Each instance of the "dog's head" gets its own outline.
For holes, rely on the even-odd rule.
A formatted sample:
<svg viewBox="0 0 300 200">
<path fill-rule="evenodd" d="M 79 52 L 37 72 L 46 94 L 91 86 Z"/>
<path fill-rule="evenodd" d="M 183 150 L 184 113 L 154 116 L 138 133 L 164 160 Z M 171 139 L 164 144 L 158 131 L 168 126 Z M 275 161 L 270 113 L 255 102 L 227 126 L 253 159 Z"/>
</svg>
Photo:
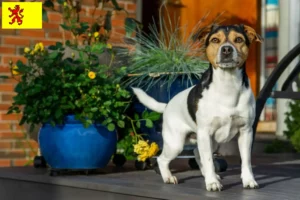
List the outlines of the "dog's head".
<svg viewBox="0 0 300 200">
<path fill-rule="evenodd" d="M 248 56 L 249 48 L 250 44 L 254 41 L 262 42 L 262 38 L 256 33 L 254 29 L 248 26 L 244 25 L 219 26 L 214 25 L 207 28 L 206 31 L 203 31 L 199 38 L 205 46 L 206 54 L 207 58 L 214 68 L 231 69 L 242 66 L 246 60 Z"/>
</svg>

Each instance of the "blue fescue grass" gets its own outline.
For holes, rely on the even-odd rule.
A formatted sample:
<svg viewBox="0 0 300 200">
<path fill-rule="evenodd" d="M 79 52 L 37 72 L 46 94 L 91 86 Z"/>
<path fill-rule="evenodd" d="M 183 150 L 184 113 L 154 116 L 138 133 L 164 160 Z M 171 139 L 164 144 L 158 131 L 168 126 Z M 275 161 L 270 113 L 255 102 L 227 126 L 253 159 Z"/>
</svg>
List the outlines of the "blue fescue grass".
<svg viewBox="0 0 300 200">
<path fill-rule="evenodd" d="M 181 26 L 177 23 L 173 24 L 167 9 L 165 9 L 167 18 L 166 21 L 162 16 L 162 8 L 166 6 L 163 4 L 160 9 L 159 22 L 159 28 L 155 25 L 149 26 L 151 33 L 147 35 L 142 33 L 139 31 L 134 39 L 132 38 L 135 44 L 135 49 L 130 56 L 130 60 L 127 69 L 128 77 L 124 83 L 126 86 L 143 87 L 147 90 L 154 86 L 156 84 L 168 84 L 169 89 L 171 85 L 179 76 L 184 84 L 192 84 L 193 78 L 199 79 L 201 75 L 208 67 L 208 62 L 204 60 L 204 51 L 203 47 L 198 40 L 195 39 L 197 35 L 201 34 L 201 26 L 206 16 L 204 16 L 194 28 L 192 32 L 186 37 L 186 26 Z"/>
</svg>

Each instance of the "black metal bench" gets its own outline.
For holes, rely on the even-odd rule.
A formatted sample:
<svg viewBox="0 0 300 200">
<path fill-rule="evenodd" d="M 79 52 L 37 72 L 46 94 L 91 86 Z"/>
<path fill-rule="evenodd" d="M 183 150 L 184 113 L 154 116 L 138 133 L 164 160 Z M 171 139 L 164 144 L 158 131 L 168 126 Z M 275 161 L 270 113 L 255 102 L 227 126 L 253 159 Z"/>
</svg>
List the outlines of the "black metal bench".
<svg viewBox="0 0 300 200">
<path fill-rule="evenodd" d="M 300 92 L 294 92 L 292 88 L 292 84 L 297 78 L 300 72 L 300 60 L 285 81 L 281 88 L 281 91 L 272 91 L 275 85 L 282 74 L 287 68 L 294 59 L 299 55 L 300 55 L 300 44 L 298 44 L 291 50 L 287 53 L 277 65 L 274 69 L 273 71 L 267 79 L 261 91 L 260 91 L 256 101 L 256 116 L 255 121 L 253 125 L 253 142 L 252 146 L 253 146 L 256 133 L 257 127 L 261 113 L 268 98 L 274 98 L 279 99 L 277 98 L 287 99 L 300 100 Z"/>
</svg>

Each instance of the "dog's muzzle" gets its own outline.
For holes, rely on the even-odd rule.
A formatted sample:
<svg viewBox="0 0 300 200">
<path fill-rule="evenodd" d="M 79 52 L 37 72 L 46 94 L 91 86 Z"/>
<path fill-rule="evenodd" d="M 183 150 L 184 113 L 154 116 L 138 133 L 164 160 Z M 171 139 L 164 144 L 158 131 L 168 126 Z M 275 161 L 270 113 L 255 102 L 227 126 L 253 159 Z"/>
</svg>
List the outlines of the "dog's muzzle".
<svg viewBox="0 0 300 200">
<path fill-rule="evenodd" d="M 233 48 L 230 46 L 225 46 L 221 47 L 221 62 L 224 63 L 232 62 L 233 58 L 232 59 L 233 55 Z"/>
<path fill-rule="evenodd" d="M 222 68 L 231 68 L 236 66 L 237 64 L 237 52 L 234 46 L 229 43 L 226 43 L 221 46 L 220 46 L 218 54 L 217 64 Z"/>
</svg>

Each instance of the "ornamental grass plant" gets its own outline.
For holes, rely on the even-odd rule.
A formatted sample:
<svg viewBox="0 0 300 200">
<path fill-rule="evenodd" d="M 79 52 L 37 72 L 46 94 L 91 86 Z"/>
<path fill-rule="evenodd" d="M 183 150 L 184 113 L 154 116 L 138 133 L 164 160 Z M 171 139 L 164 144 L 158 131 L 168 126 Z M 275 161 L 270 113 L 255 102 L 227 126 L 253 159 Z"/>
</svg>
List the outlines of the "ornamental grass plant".
<svg viewBox="0 0 300 200">
<path fill-rule="evenodd" d="M 187 85 L 191 85 L 193 83 L 193 79 L 199 79 L 201 75 L 208 67 L 204 52 L 204 45 L 197 38 L 207 29 L 202 25 L 207 16 L 204 16 L 194 27 L 191 33 L 187 33 L 187 27 L 173 22 L 180 21 L 179 20 L 171 18 L 166 6 L 166 1 L 160 6 L 158 25 L 154 23 L 149 26 L 150 30 L 150 34 L 146 34 L 141 31 L 138 31 L 135 37 L 131 39 L 135 46 L 135 51 L 130 52 L 130 59 L 129 64 L 127 67 L 127 73 L 128 75 L 123 83 L 128 87 L 132 86 L 137 87 L 142 87 L 147 90 L 157 84 L 166 85 L 167 83 L 168 89 L 174 81 L 179 78 Z M 212 24 L 219 23 L 219 15 Z"/>
</svg>

